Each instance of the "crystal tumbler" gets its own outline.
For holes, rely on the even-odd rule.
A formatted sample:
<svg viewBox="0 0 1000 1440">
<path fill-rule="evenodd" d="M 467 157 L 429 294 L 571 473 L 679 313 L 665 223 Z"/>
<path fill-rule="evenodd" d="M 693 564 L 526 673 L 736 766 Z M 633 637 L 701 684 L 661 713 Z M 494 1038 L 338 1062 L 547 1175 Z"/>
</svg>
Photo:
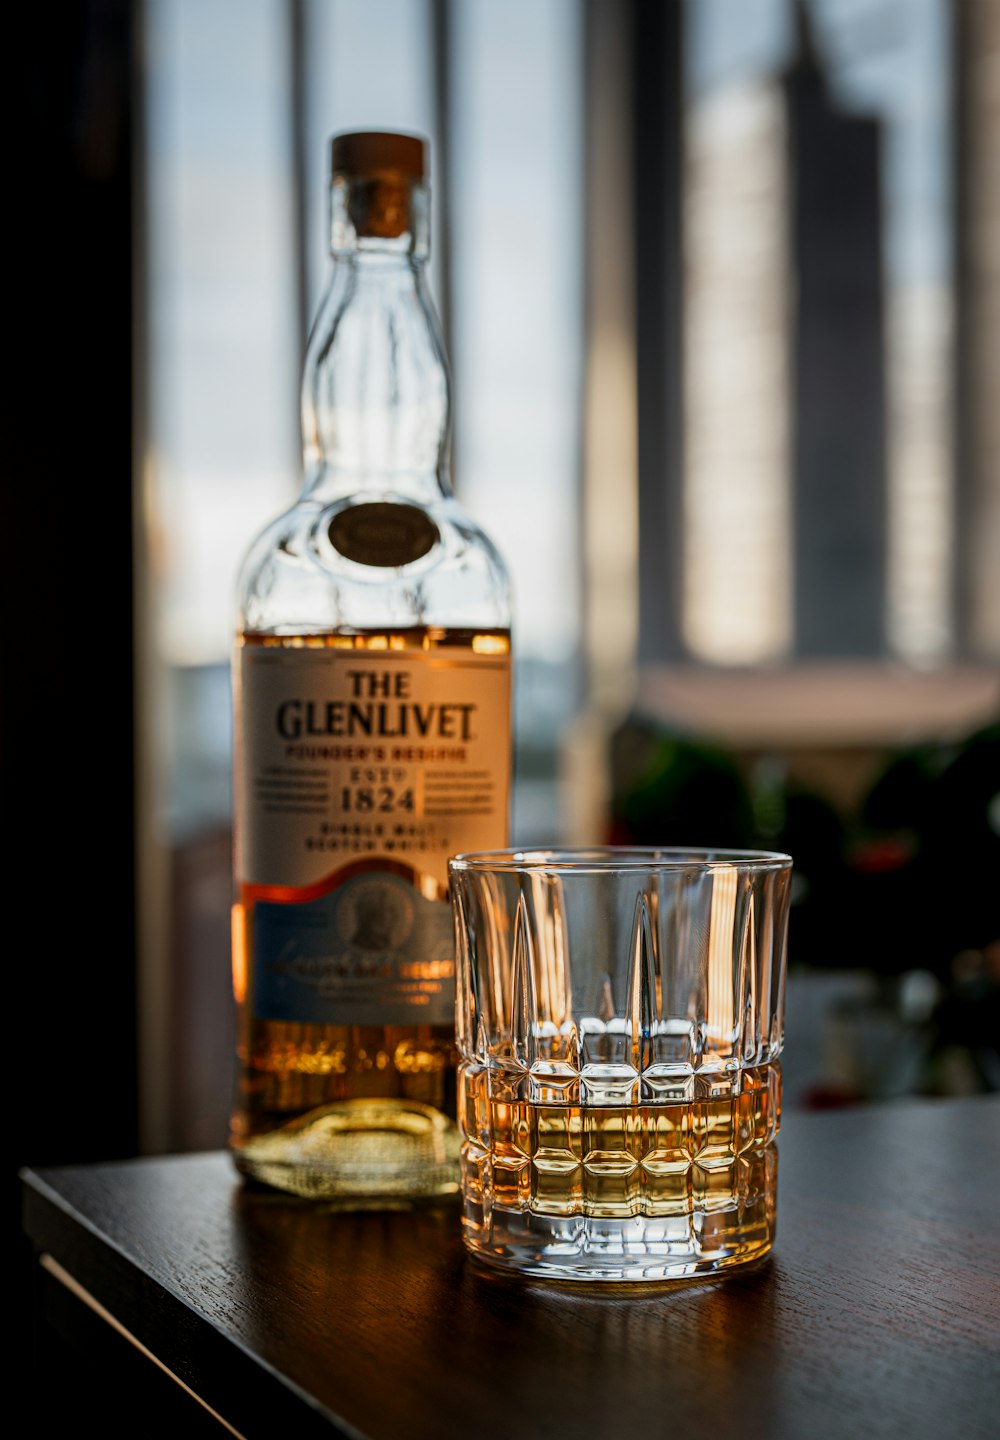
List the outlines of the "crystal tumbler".
<svg viewBox="0 0 1000 1440">
<path fill-rule="evenodd" d="M 775 1238 L 785 973 L 792 857 L 764 851 L 610 848 L 488 852 L 453 856 L 448 867 L 456 937 L 463 1236 L 472 1258 L 527 1275 L 577 1281 L 668 1281 L 714 1274 L 765 1257 Z"/>
</svg>

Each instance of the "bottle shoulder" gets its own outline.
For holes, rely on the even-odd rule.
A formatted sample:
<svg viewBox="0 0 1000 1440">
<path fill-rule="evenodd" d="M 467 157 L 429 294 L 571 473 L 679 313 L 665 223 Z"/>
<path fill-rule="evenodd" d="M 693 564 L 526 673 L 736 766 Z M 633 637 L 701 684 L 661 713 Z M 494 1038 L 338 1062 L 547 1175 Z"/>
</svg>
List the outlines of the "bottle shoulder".
<svg viewBox="0 0 1000 1440">
<path fill-rule="evenodd" d="M 508 629 L 511 622 L 511 590 L 508 566 L 490 536 L 454 496 L 444 493 L 429 497 L 400 492 L 367 490 L 326 500 L 305 496 L 266 526 L 250 546 L 238 577 L 238 623 L 242 629 L 259 630 L 366 628 L 388 625 L 468 625 Z"/>
</svg>

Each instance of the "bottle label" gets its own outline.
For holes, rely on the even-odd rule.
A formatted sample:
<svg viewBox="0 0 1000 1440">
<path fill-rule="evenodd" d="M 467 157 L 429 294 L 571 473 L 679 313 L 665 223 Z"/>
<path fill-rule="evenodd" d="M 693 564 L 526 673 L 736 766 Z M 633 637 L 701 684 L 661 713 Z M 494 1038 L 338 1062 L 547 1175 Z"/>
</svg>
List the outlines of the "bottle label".
<svg viewBox="0 0 1000 1440">
<path fill-rule="evenodd" d="M 434 522 L 418 507 L 396 502 L 373 502 L 353 505 L 338 512 L 329 524 L 328 533 L 331 544 L 344 557 L 360 565 L 387 568 L 404 566 L 422 558 L 439 542 L 440 534 Z"/>
<path fill-rule="evenodd" d="M 254 914 L 255 1012 L 262 1019 L 329 1024 L 381 1025 L 402 1024 L 448 1024 L 453 1022 L 454 940 L 450 912 L 445 902 L 424 898 L 409 880 L 387 871 L 373 870 L 356 874 L 328 894 L 300 904 L 257 903 Z"/>
<path fill-rule="evenodd" d="M 252 909 L 254 1014 L 259 1018 L 337 1024 L 452 1024 L 454 1016 L 454 937 L 447 892 L 447 860 L 451 854 L 507 844 L 510 755 L 510 657 L 464 648 L 386 651 L 245 643 L 239 653 L 240 734 L 236 758 L 236 870 Z"/>
</svg>

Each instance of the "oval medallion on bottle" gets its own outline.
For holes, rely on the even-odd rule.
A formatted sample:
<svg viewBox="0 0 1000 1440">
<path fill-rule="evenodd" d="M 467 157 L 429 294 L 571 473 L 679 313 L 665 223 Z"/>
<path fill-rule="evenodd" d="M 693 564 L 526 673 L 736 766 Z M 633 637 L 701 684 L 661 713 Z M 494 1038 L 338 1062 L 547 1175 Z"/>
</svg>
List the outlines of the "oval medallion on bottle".
<svg viewBox="0 0 1000 1440">
<path fill-rule="evenodd" d="M 336 550 L 346 558 L 358 564 L 388 568 L 407 565 L 427 554 L 440 538 L 439 530 L 423 511 L 413 505 L 385 502 L 373 502 L 352 506 L 340 512 L 331 520 L 328 530 L 329 539 Z"/>
</svg>

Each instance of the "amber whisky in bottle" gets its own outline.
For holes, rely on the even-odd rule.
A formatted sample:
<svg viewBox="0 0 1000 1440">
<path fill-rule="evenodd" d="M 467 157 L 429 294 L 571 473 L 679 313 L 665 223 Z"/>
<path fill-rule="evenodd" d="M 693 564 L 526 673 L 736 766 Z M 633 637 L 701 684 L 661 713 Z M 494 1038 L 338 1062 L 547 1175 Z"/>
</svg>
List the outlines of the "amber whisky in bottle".
<svg viewBox="0 0 1000 1440">
<path fill-rule="evenodd" d="M 233 982 L 237 1016 L 236 1083 L 229 1143 L 238 1172 L 252 1182 L 354 1208 L 413 1202 L 458 1192 L 458 1138 L 455 1120 L 454 935 L 447 891 L 449 854 L 507 845 L 511 762 L 511 607 L 508 574 L 498 551 L 453 493 L 450 475 L 450 379 L 439 325 L 425 277 L 429 246 L 428 145 L 420 136 L 356 131 L 332 139 L 330 198 L 331 277 L 308 342 L 302 386 L 303 484 L 297 501 L 255 538 L 241 567 L 233 660 L 234 818 Z"/>
</svg>

